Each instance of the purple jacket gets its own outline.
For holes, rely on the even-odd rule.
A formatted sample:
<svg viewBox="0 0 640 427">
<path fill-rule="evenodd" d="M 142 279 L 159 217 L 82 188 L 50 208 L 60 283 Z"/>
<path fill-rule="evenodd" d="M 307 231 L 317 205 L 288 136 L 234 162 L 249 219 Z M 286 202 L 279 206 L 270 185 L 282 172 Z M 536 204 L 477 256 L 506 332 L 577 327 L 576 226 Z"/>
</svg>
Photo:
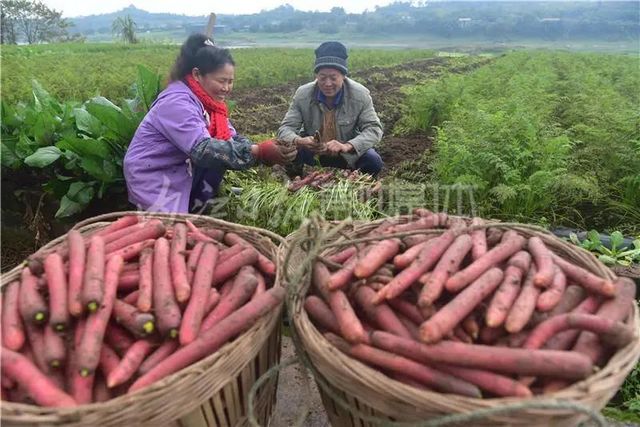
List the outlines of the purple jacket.
<svg viewBox="0 0 640 427">
<path fill-rule="evenodd" d="M 196 144 L 211 137 L 208 131 L 208 117 L 201 102 L 183 82 L 176 81 L 169 84 L 159 95 L 139 126 L 129 146 L 124 159 L 124 173 L 130 202 L 136 205 L 139 209 L 162 212 L 188 212 L 190 195 L 192 184 L 192 167 L 189 155 Z M 236 133 L 234 128 L 229 124 L 234 137 Z"/>
</svg>

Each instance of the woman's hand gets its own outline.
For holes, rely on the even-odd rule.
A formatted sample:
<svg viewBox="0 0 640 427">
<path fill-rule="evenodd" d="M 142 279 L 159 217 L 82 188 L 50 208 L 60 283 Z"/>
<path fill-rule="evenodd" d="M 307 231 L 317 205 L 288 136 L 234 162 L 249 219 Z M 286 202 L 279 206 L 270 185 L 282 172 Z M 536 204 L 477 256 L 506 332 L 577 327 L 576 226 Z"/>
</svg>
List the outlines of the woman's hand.
<svg viewBox="0 0 640 427">
<path fill-rule="evenodd" d="M 271 166 L 277 164 L 284 164 L 292 162 L 295 158 L 297 154 L 297 150 L 294 144 L 283 144 L 279 143 L 274 140 L 269 140 L 255 146 L 255 155 L 263 164 Z"/>
</svg>

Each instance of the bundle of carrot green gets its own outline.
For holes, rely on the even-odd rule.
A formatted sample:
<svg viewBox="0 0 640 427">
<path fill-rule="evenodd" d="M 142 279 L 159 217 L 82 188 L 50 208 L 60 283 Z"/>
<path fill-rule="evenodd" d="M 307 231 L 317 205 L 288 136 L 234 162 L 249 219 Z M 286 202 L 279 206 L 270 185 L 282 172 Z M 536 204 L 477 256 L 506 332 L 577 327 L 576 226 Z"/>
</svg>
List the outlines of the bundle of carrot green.
<svg viewBox="0 0 640 427">
<path fill-rule="evenodd" d="M 307 169 L 305 177 L 296 176 L 292 182 L 288 185 L 288 190 L 295 193 L 303 188 L 310 188 L 315 190 L 319 190 L 333 186 L 341 180 L 345 180 L 365 186 L 371 186 L 371 192 L 377 192 L 381 187 L 381 182 L 376 180 L 370 175 L 357 170 L 349 171 L 343 171 L 321 169 Z"/>
<path fill-rule="evenodd" d="M 68 232 L 65 242 L 55 250 L 32 256 L 19 279 L 3 288 L 1 372 L 2 400 L 58 407 L 100 402 L 141 389 L 208 356 L 249 328 L 262 316 L 277 307 L 284 298 L 284 289 L 270 286 L 275 274 L 275 265 L 252 245 L 236 233 L 210 228 L 198 228 L 188 220 L 167 227 L 161 220 L 127 215 L 93 233 L 85 235 L 75 230 Z"/>
<path fill-rule="evenodd" d="M 418 388 L 473 397 L 524 397 L 556 391 L 590 375 L 618 349 L 630 343 L 637 332 L 623 322 L 632 312 L 635 285 L 624 277 L 614 282 L 602 278 L 558 256 L 534 233 L 526 238 L 513 227 L 488 226 L 481 218 L 471 222 L 418 208 L 412 220 L 404 224 L 388 221 L 358 237 L 375 239 L 327 251 L 314 264 L 312 284 L 313 293 L 306 296 L 304 307 L 310 319 L 329 342 L 346 354 L 384 373 L 394 379 Z"/>
</svg>

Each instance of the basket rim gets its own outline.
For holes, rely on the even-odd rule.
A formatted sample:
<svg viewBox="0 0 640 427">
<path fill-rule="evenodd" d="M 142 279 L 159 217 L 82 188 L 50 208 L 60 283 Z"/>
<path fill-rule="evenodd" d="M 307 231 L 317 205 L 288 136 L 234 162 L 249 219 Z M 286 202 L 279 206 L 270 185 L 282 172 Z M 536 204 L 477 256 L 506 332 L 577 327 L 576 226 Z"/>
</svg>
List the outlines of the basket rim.
<svg viewBox="0 0 640 427">
<path fill-rule="evenodd" d="M 6 421 L 23 419 L 35 423 L 47 423 L 65 421 L 79 421 L 88 414 L 105 411 L 111 413 L 120 408 L 143 404 L 173 392 L 172 388 L 184 377 L 204 374 L 214 369 L 224 357 L 230 357 L 245 341 L 252 340 L 256 343 L 256 352 L 243 353 L 242 357 L 233 359 L 240 365 L 253 358 L 260 348 L 268 339 L 272 331 L 276 327 L 286 301 L 282 301 L 278 307 L 260 318 L 254 325 L 210 355 L 142 389 L 113 398 L 107 401 L 78 405 L 74 407 L 64 408 L 45 407 L 7 401 L 2 402 L 1 420 Z M 209 217 L 190 214 L 172 214 L 126 211 L 107 214 L 87 219 L 72 228 L 83 232 L 87 232 L 104 227 L 109 224 L 106 220 L 128 215 L 134 215 L 160 219 L 164 222 L 175 223 L 185 219 L 191 220 L 198 224 L 204 223 L 218 226 L 228 231 L 236 232 L 246 239 L 248 235 L 258 235 L 263 238 L 255 245 L 263 246 L 261 252 L 275 263 L 279 247 L 287 247 L 283 238 L 267 230 L 233 223 Z M 26 265 L 27 259 L 8 272 L 1 274 L 0 289 L 15 280 Z M 65 240 L 67 232 L 39 249 L 36 254 L 58 248 Z M 221 385 L 218 389 L 208 391 L 205 397 L 198 396 L 193 400 L 202 403 L 225 386 Z M 279 278 L 279 273 L 277 269 L 273 287 L 282 286 L 282 282 Z M 182 416 L 189 412 L 187 406 L 182 412 Z M 274 244 L 274 240 L 278 241 L 279 245 Z"/>
</svg>

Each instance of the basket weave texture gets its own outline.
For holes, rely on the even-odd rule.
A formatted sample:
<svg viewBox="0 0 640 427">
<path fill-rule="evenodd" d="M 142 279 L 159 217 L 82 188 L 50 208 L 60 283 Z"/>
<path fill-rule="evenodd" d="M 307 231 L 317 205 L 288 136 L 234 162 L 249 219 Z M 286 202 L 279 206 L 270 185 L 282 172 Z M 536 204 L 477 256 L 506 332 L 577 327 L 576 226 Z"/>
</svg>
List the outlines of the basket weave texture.
<svg viewBox="0 0 640 427">
<path fill-rule="evenodd" d="M 91 426 L 114 427 L 145 425 L 149 426 L 220 427 L 248 425 L 247 416 L 247 394 L 257 379 L 280 360 L 281 307 L 256 321 L 253 327 L 214 353 L 192 365 L 131 395 L 123 395 L 102 403 L 94 403 L 71 408 L 49 408 L 2 401 L 1 420 L 3 426 Z M 235 224 L 204 216 L 181 214 L 152 214 L 137 212 L 119 212 L 87 219 L 73 227 L 86 235 L 107 225 L 113 220 L 125 215 L 140 215 L 146 218 L 158 218 L 168 225 L 188 219 L 198 227 L 213 227 L 240 235 L 270 260 L 275 261 L 278 245 L 282 243 L 282 239 L 269 231 Z M 255 412 L 262 425 L 268 425 L 276 399 L 277 377 L 258 389 L 255 407 Z M 2 276 L 1 287 L 19 278 L 24 263 Z M 59 247 L 66 240 L 64 235 L 40 248 L 39 253 L 46 253 Z M 277 277 L 275 286 L 280 286 L 281 282 Z"/>
<path fill-rule="evenodd" d="M 342 231 L 326 238 L 338 223 L 318 223 L 304 226 L 287 237 L 287 250 L 279 253 L 279 262 L 287 267 L 287 273 L 279 275 L 281 280 L 297 279 L 297 283 L 284 283 L 288 288 L 288 305 L 293 322 L 294 342 L 301 358 L 314 374 L 331 425 L 335 427 L 363 427 L 381 425 L 390 421 L 405 422 L 410 425 L 450 415 L 467 413 L 521 403 L 526 407 L 505 414 L 484 416 L 464 425 L 483 426 L 576 426 L 587 418 L 584 414 L 562 407 L 564 403 L 581 405 L 596 412 L 600 411 L 614 395 L 640 358 L 640 336 L 636 333 L 632 342 L 616 352 L 602 369 L 585 379 L 557 392 L 527 399 L 517 398 L 472 398 L 417 389 L 397 381 L 343 353 L 326 340 L 310 320 L 303 306 L 310 285 L 313 260 L 309 249 L 326 256 L 339 251 L 342 247 L 329 245 L 361 238 L 381 224 L 381 220 L 372 222 L 343 224 Z M 599 276 L 611 279 L 616 278 L 611 271 L 588 252 L 565 242 L 539 228 L 525 225 L 492 223 L 491 226 L 504 230 L 513 229 L 526 237 L 539 236 L 553 252 Z M 640 332 L 640 319 L 637 304 L 625 322 Z M 526 408 L 527 403 L 540 403 L 551 402 L 552 409 Z M 407 215 L 392 219 L 397 223 L 405 223 L 417 217 Z"/>
</svg>

